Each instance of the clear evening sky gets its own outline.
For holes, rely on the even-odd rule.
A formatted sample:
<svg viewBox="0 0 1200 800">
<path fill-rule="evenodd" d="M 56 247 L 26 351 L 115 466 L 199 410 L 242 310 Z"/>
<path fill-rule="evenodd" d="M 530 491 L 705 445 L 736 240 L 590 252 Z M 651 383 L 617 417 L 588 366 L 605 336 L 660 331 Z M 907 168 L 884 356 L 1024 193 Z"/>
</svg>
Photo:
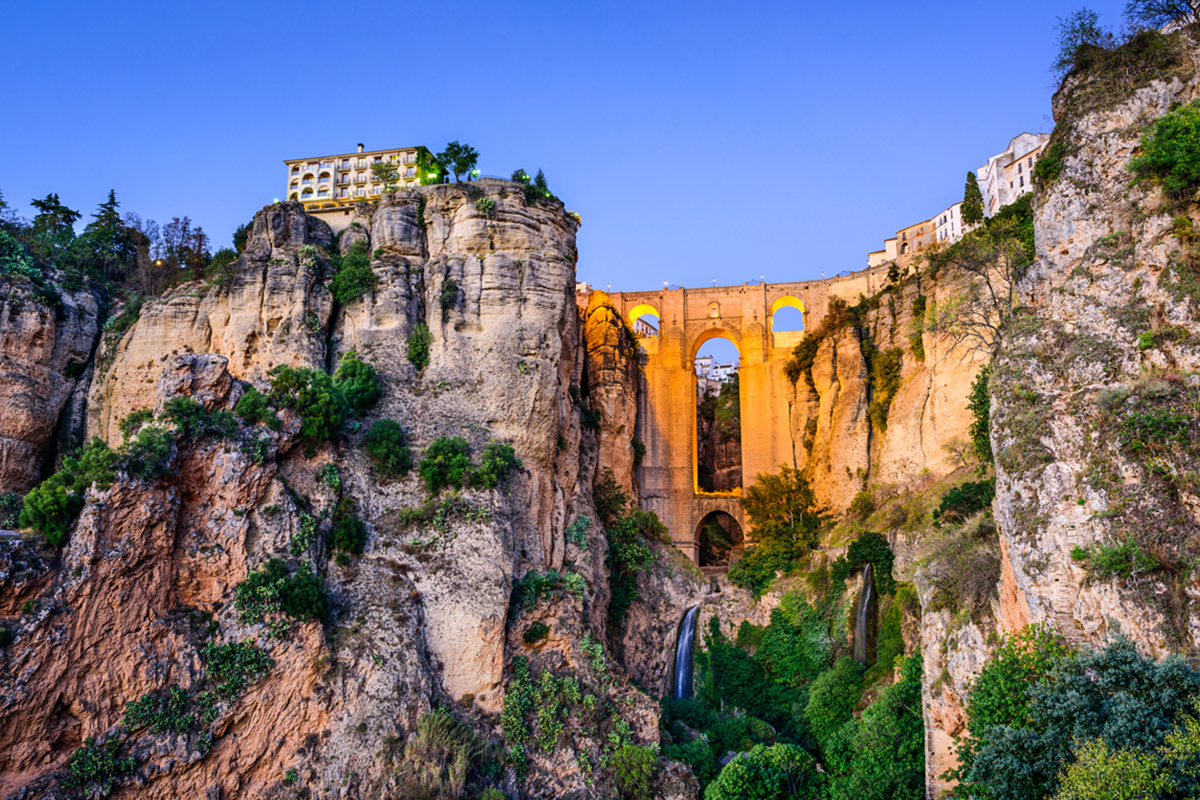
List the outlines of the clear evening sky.
<svg viewBox="0 0 1200 800">
<path fill-rule="evenodd" d="M 5 2 L 0 7 L 6 122 L 0 128 L 0 192 L 24 217 L 33 215 L 27 201 L 54 192 L 88 218 L 111 187 L 125 210 L 164 222 L 187 214 L 224 247 L 234 228 L 285 191 L 284 159 L 416 144 L 439 150 L 452 138 L 476 146 L 485 175 L 544 169 L 552 190 L 581 215 L 579 279 L 615 289 L 650 289 L 666 281 L 687 286 L 809 279 L 865 266 L 866 254 L 903 225 L 929 217 L 961 197 L 965 176 L 1022 131 L 1049 131 L 1055 20 L 1082 7 L 1076 0 L 1013 0 L 1003 3 L 624 2 L 262 3 Z M 1121 0 L 1089 3 L 1113 27 L 1120 25 Z"/>
</svg>

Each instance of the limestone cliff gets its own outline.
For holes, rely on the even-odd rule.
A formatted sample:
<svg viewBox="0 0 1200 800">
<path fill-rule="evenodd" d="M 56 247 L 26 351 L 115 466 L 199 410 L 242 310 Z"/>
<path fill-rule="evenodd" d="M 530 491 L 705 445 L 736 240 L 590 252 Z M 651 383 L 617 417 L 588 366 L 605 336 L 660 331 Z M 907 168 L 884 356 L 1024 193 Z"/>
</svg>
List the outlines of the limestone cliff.
<svg viewBox="0 0 1200 800">
<path fill-rule="evenodd" d="M 90 292 L 59 292 L 56 305 L 40 294 L 26 281 L 6 276 L 0 279 L 0 405 L 4 410 L 0 417 L 0 495 L 25 492 L 39 482 L 57 454 L 56 437 L 60 431 L 68 445 L 73 445 L 71 421 L 65 413 L 78 386 L 86 387 L 90 376 L 89 369 L 101 322 L 101 302 Z"/>
<path fill-rule="evenodd" d="M 106 491 L 92 490 L 60 563 L 31 540 L 4 543 L 0 613 L 16 638 L 1 651 L 0 795 L 51 796 L 67 756 L 88 737 L 120 735 L 139 768 L 115 796 L 291 797 L 310 790 L 334 797 L 399 796 L 404 745 L 422 713 L 446 704 L 482 737 L 499 738 L 498 714 L 516 656 L 536 670 L 576 676 L 603 699 L 592 720 L 567 726 L 576 748 L 530 749 L 522 794 L 554 798 L 612 778 L 606 771 L 589 778 L 580 766 L 611 746 L 606 736 L 653 745 L 658 737 L 656 704 L 626 680 L 620 665 L 584 645 L 604 639 L 608 597 L 604 538 L 591 503 L 592 481 L 601 462 L 631 482 L 633 350 L 611 357 L 602 351 L 612 322 L 592 321 L 586 344 L 573 298 L 576 223 L 555 200 L 529 204 L 521 187 L 501 180 L 420 189 L 362 207 L 341 243 L 365 241 L 377 286 L 345 306 L 328 291 L 334 240 L 326 226 L 289 202 L 259 212 L 229 287 L 186 284 L 143 309 L 137 323 L 103 342 L 90 395 L 88 430 L 117 446 L 123 438 L 118 423 L 137 409 L 163 410 L 171 396 L 190 395 L 210 410 L 230 409 L 250 384 L 266 390 L 266 373 L 278 363 L 329 371 L 351 350 L 377 368 L 382 401 L 338 439 L 311 452 L 296 446 L 300 420 L 289 410 L 279 431 L 242 426 L 229 441 L 177 438 L 166 475 L 147 481 L 121 474 Z M 521 465 L 502 489 L 465 488 L 456 496 L 429 501 L 419 477 L 381 478 L 362 448 L 362 432 L 377 418 L 399 419 L 418 454 L 437 437 L 462 436 L 477 455 L 493 439 L 512 443 Z M 265 645 L 275 665 L 241 697 L 216 706 L 213 727 L 183 736 L 152 735 L 120 725 L 129 702 L 172 685 L 192 693 L 205 685 L 205 646 L 246 640 Z M 273 556 L 306 555 L 330 590 L 334 611 L 325 629 L 311 621 L 285 632 L 245 622 L 232 603 L 234 586 Z M 512 604 L 516 579 L 533 571 L 580 576 L 579 587 L 526 610 Z M 348 508 L 365 521 L 369 536 L 362 557 L 333 561 L 321 534 Z M 661 797 L 694 796 L 690 774 L 674 766 L 655 778 Z M 407 341 L 420 325 L 431 334 L 427 367 L 409 362 Z M 532 647 L 521 635 L 535 622 L 546 624 L 549 635 Z M 583 429 L 581 410 L 600 410 L 600 430 Z"/>
<path fill-rule="evenodd" d="M 1194 395 L 1200 356 L 1193 343 L 1200 327 L 1192 292 L 1189 230 L 1196 219 L 1195 207 L 1179 209 L 1151 183 L 1135 183 L 1128 165 L 1147 126 L 1177 104 L 1197 98 L 1195 51 L 1173 68 L 1156 73 L 1159 79 L 1134 87 L 1106 85 L 1104 77 L 1082 73 L 1069 77 L 1054 99 L 1056 157 L 1061 158 L 1060 171 L 1038 190 L 1034 204 L 1037 259 L 1019 286 L 1019 307 L 1008 327 L 992 373 L 992 444 L 996 457 L 999 573 L 990 607 L 963 620 L 943 612 L 925 614 L 922 625 L 930 787 L 939 788 L 939 772 L 952 764 L 950 737 L 962 731 L 967 687 L 988 656 L 995 633 L 1012 633 L 1030 622 L 1047 624 L 1073 645 L 1101 646 L 1116 633 L 1130 637 L 1143 653 L 1161 658 L 1171 653 L 1194 654 L 1200 647 L 1199 582 L 1179 566 L 1192 556 L 1197 542 L 1197 503 L 1189 482 L 1189 446 L 1163 447 L 1141 426 L 1181 411 Z M 1129 568 L 1109 573 L 1092 565 L 1094 554 L 1120 551 Z M 926 581 L 921 600 L 928 602 L 932 588 Z"/>
</svg>

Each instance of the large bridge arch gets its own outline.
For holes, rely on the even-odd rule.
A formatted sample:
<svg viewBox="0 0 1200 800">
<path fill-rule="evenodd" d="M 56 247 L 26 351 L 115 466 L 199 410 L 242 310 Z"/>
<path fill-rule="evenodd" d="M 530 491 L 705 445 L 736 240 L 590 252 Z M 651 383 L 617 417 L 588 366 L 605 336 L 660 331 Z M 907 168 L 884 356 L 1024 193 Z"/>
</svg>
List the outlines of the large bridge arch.
<svg viewBox="0 0 1200 800">
<path fill-rule="evenodd" d="M 793 435 L 791 423 L 794 390 L 782 372 L 793 348 L 825 314 L 831 297 L 840 297 L 852 303 L 861 293 L 871 297 L 887 283 L 886 268 L 875 268 L 847 276 L 818 281 L 614 293 L 609 296 L 620 313 L 631 321 L 648 312 L 659 316 L 659 336 L 641 339 L 644 385 L 639 393 L 636 437 L 647 447 L 637 474 L 644 508 L 654 511 L 667 526 L 678 547 L 696 559 L 698 555 L 697 528 L 701 519 L 714 510 L 725 511 L 744 527 L 739 492 L 708 494 L 699 491 L 696 481 L 696 393 L 694 356 L 705 341 L 720 336 L 730 339 L 740 352 L 740 369 L 743 485 L 749 485 L 758 474 L 778 471 L 780 463 L 802 468 L 805 456 L 801 434 Z M 773 315 L 782 308 L 796 308 L 802 312 L 805 331 L 772 331 Z"/>
</svg>

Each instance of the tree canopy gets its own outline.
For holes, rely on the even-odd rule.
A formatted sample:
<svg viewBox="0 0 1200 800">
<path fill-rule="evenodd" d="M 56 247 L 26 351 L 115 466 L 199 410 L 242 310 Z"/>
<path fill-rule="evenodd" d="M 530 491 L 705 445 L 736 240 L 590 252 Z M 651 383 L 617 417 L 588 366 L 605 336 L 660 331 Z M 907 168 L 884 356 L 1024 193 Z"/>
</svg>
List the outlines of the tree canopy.
<svg viewBox="0 0 1200 800">
<path fill-rule="evenodd" d="M 453 174 L 457 183 L 461 175 L 470 173 L 478 163 L 479 153 L 475 148 L 461 143 L 456 140 L 448 143 L 445 149 L 437 155 L 437 160 Z"/>
</svg>

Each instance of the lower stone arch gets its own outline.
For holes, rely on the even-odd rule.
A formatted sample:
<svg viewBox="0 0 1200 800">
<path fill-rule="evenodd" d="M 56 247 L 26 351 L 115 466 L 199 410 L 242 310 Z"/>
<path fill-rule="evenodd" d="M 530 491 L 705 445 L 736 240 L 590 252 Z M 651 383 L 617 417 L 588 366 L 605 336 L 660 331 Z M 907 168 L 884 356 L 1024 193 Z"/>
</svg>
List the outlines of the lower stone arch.
<svg viewBox="0 0 1200 800">
<path fill-rule="evenodd" d="M 741 549 L 744 538 L 741 522 L 725 510 L 715 510 L 706 514 L 700 519 L 694 532 L 694 538 L 697 544 L 697 559 L 700 567 L 728 567 L 734 554 Z"/>
</svg>

